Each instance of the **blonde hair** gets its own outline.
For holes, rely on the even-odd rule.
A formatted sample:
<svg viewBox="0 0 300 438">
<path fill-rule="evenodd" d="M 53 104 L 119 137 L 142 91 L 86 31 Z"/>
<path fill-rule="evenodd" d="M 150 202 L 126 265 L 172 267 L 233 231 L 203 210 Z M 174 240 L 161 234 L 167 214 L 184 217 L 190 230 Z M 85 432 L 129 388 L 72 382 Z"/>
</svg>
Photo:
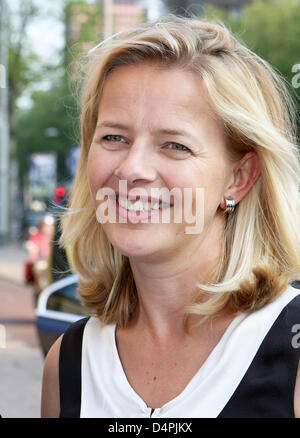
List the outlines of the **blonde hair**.
<svg viewBox="0 0 300 438">
<path fill-rule="evenodd" d="M 61 243 L 71 247 L 74 266 L 80 277 L 79 292 L 86 306 L 93 309 L 102 322 L 126 326 L 138 304 L 137 292 L 128 258 L 113 248 L 96 218 L 94 205 L 89 190 L 87 170 L 87 156 L 96 126 L 99 102 L 107 76 L 118 67 L 148 61 L 157 61 L 164 67 L 173 66 L 193 71 L 201 78 L 206 88 L 215 112 L 223 123 L 231 152 L 241 154 L 251 150 L 258 154 L 261 171 L 260 177 L 247 195 L 237 206 L 234 213 L 228 216 L 225 227 L 222 256 L 213 284 L 199 284 L 199 294 L 186 310 L 188 314 L 210 315 L 227 308 L 236 313 L 258 309 L 281 294 L 291 281 L 299 279 L 300 230 L 299 215 L 299 189 L 300 167 L 296 139 L 293 103 L 286 90 L 284 82 L 271 66 L 239 42 L 222 23 L 215 23 L 169 15 L 157 20 L 120 33 L 106 40 L 90 51 L 82 90 L 81 115 L 82 149 L 78 167 L 69 204 L 69 212 L 64 219 Z M 203 303 L 203 293 L 207 298 Z"/>
</svg>

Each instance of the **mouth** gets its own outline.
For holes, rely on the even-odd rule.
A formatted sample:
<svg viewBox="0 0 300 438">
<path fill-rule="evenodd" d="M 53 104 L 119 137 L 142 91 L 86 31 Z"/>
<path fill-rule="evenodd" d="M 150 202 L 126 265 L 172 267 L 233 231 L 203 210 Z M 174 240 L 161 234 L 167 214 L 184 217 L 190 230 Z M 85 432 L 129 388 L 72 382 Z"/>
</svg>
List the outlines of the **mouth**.
<svg viewBox="0 0 300 438">
<path fill-rule="evenodd" d="M 148 212 L 161 210 L 166 208 L 170 208 L 174 205 L 171 203 L 165 202 L 159 199 L 149 197 L 147 198 L 139 196 L 136 196 L 136 199 L 131 199 L 131 200 L 126 197 L 117 194 L 116 199 L 120 207 L 128 211 L 137 212 Z"/>
</svg>

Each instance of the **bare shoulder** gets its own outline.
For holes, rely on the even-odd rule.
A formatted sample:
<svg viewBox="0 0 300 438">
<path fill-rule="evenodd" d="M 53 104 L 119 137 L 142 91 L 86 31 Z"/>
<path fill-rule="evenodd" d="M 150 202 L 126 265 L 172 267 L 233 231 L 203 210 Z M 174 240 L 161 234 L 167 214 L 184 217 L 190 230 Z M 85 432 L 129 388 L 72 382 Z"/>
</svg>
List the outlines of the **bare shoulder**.
<svg viewBox="0 0 300 438">
<path fill-rule="evenodd" d="M 41 418 L 58 418 L 60 413 L 60 404 L 59 381 L 59 355 L 62 336 L 60 336 L 52 346 L 48 353 L 44 363 L 43 378 L 42 389 L 41 412 Z"/>
<path fill-rule="evenodd" d="M 300 361 L 299 359 L 298 370 L 296 380 L 295 390 L 294 395 L 294 406 L 295 416 L 296 418 L 300 418 Z"/>
</svg>

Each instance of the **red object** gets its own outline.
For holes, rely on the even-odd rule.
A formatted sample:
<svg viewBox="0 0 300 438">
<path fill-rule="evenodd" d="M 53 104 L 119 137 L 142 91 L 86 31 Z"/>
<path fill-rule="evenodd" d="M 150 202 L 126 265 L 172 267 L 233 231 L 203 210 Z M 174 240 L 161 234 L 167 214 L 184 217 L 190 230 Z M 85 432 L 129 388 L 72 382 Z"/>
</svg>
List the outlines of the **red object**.
<svg viewBox="0 0 300 438">
<path fill-rule="evenodd" d="M 55 195 L 53 199 L 54 204 L 58 205 L 59 204 L 63 201 L 62 200 L 66 193 L 66 189 L 64 187 L 60 186 L 58 187 L 57 187 L 55 191 Z"/>
<path fill-rule="evenodd" d="M 26 284 L 32 284 L 34 280 L 32 268 L 33 268 L 33 263 L 28 261 L 26 263 L 25 261 L 24 272 L 25 280 Z"/>
<path fill-rule="evenodd" d="M 56 190 L 56 195 L 59 197 L 63 197 L 65 195 L 66 191 L 64 187 L 57 187 Z"/>
</svg>

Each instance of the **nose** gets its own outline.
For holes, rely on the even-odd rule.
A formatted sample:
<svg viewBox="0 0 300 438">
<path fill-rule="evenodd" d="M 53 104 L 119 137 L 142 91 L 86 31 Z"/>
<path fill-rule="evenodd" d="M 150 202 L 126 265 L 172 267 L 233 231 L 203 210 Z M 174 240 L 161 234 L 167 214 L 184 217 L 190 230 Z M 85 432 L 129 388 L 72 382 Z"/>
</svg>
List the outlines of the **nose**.
<svg viewBox="0 0 300 438">
<path fill-rule="evenodd" d="M 157 173 L 154 165 L 153 158 L 151 151 L 151 148 L 141 144 L 135 142 L 127 152 L 126 155 L 120 164 L 115 170 L 114 174 L 121 180 L 125 180 L 132 185 L 143 184 L 151 182 L 156 179 Z"/>
</svg>

